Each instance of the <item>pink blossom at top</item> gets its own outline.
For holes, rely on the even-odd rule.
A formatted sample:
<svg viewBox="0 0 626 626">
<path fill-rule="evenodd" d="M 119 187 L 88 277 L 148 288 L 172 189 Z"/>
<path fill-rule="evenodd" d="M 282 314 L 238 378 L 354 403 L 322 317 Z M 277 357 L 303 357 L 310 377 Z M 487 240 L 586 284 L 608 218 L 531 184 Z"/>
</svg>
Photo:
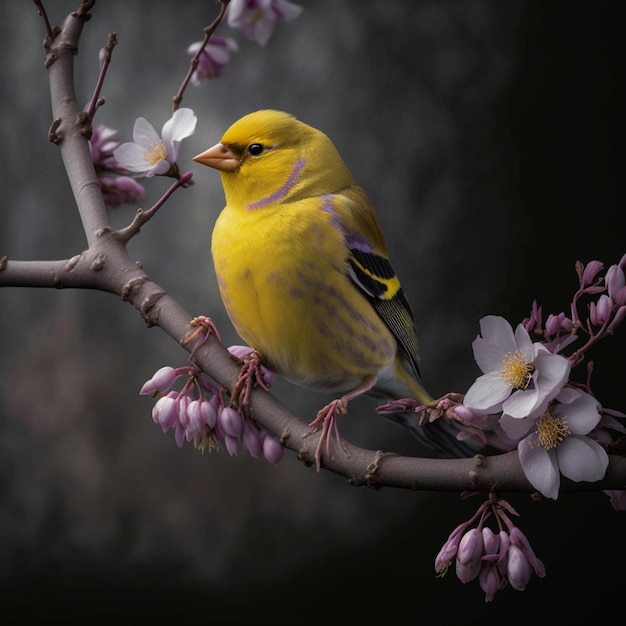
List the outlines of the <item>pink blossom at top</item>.
<svg viewBox="0 0 626 626">
<path fill-rule="evenodd" d="M 302 11 L 302 7 L 285 0 L 231 0 L 227 10 L 228 20 L 228 25 L 232 28 L 241 30 L 249 38 L 264 46 L 272 35 L 277 21 L 282 20 L 289 21 L 297 18 Z"/>
<path fill-rule="evenodd" d="M 222 37 L 214 35 L 205 46 L 198 59 L 198 64 L 191 77 L 192 84 L 198 86 L 203 79 L 210 79 L 219 77 L 230 60 L 231 53 L 238 50 L 238 45 L 236 41 L 229 37 Z M 188 54 L 195 56 L 202 45 L 202 42 L 197 42 L 190 45 L 187 50 Z"/>
</svg>

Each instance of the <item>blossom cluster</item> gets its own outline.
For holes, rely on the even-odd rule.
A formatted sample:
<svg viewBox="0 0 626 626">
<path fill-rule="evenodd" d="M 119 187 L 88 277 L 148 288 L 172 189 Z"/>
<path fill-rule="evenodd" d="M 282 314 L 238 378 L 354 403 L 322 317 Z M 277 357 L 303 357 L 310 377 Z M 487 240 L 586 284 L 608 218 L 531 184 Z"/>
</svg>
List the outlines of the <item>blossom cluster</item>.
<svg viewBox="0 0 626 626">
<path fill-rule="evenodd" d="M 297 18 L 303 8 L 287 0 L 230 0 L 226 10 L 227 22 L 229 27 L 241 31 L 245 36 L 264 47 L 275 30 L 276 24 L 280 21 L 289 21 Z M 232 38 L 213 35 L 208 43 L 200 42 L 195 42 L 188 47 L 187 52 L 197 61 L 197 65 L 191 77 L 192 84 L 199 85 L 202 80 L 220 77 L 230 60 L 231 53 L 238 51 L 238 43 Z"/>
<path fill-rule="evenodd" d="M 608 464 L 606 444 L 614 439 L 614 434 L 625 434 L 626 428 L 616 417 L 624 417 L 623 413 L 603 407 L 593 394 L 588 382 L 584 384 L 571 380 L 571 369 L 585 360 L 588 349 L 613 331 L 626 315 L 625 255 L 618 264 L 611 265 L 602 277 L 603 263 L 595 260 L 586 265 L 576 264 L 579 283 L 568 314 L 562 313 L 547 315 L 544 324 L 541 307 L 534 302 L 529 316 L 513 330 L 507 321 L 497 316 L 487 316 L 480 321 L 481 332 L 472 345 L 476 361 L 483 373 L 465 393 L 462 410 L 456 412 L 466 424 L 490 422 L 484 433 L 488 444 L 504 450 L 517 449 L 519 460 L 529 482 L 544 496 L 554 499 L 558 498 L 561 474 L 573 481 L 596 482 L 604 477 Z M 578 341 L 583 336 L 587 341 L 567 357 L 561 353 L 564 349 Z M 579 312 L 582 297 L 590 298 L 585 316 Z M 533 342 L 530 332 L 541 339 Z"/>
<path fill-rule="evenodd" d="M 97 124 L 93 126 L 89 145 L 98 181 L 105 203 L 110 206 L 117 206 L 127 203 L 134 203 L 142 199 L 145 195 L 145 188 L 137 181 L 128 175 L 128 171 L 115 157 L 114 153 L 121 143 L 116 139 L 117 131 L 102 124 Z"/>
<path fill-rule="evenodd" d="M 539 577 L 545 577 L 545 569 L 543 563 L 538 559 L 524 534 L 513 522 L 510 515 L 519 515 L 507 501 L 499 498 L 492 492 L 489 499 L 482 503 L 472 518 L 455 528 L 442 547 L 435 560 L 435 571 L 440 576 L 444 576 L 454 561 L 456 576 L 464 583 L 477 579 L 486 596 L 484 601 L 492 601 L 496 592 L 505 588 L 509 585 L 515 590 L 524 591 L 534 572 Z M 497 533 L 485 523 L 491 518 L 495 519 Z"/>
<path fill-rule="evenodd" d="M 222 389 L 217 387 L 195 364 L 176 368 L 165 366 L 159 369 L 140 389 L 140 395 L 151 395 L 158 398 L 152 410 L 153 421 L 161 427 L 164 433 L 173 430 L 177 445 L 181 447 L 186 442 L 192 442 L 200 451 L 225 448 L 232 457 L 245 449 L 254 459 L 262 455 L 270 463 L 278 463 L 283 455 L 283 447 L 277 438 L 270 433 L 262 429 L 241 410 L 228 405 Z M 186 381 L 180 390 L 171 390 L 172 384 L 181 377 L 186 377 Z M 271 382 L 272 377 L 271 372 L 264 370 L 265 382 L 268 387 Z M 242 354 L 240 347 L 236 346 L 229 349 L 236 355 Z"/>
</svg>

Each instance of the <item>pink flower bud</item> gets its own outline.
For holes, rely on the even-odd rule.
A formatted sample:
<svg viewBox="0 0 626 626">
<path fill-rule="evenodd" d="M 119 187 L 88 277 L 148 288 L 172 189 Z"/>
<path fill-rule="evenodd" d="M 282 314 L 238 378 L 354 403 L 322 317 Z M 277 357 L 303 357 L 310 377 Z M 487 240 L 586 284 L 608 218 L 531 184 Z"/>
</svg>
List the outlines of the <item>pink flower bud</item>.
<svg viewBox="0 0 626 626">
<path fill-rule="evenodd" d="M 166 396 L 161 397 L 154 406 L 152 412 L 152 417 L 154 422 L 159 424 L 162 428 L 164 433 L 174 426 L 178 417 L 178 409 L 175 392 L 172 392 Z"/>
<path fill-rule="evenodd" d="M 479 583 L 482 589 L 486 593 L 485 599 L 486 603 L 492 601 L 496 592 L 499 588 L 500 584 L 500 577 L 496 567 L 492 564 L 488 563 L 484 563 L 481 568 L 479 575 Z"/>
<path fill-rule="evenodd" d="M 508 579 L 512 587 L 519 591 L 523 591 L 531 578 L 532 572 L 530 564 L 521 549 L 514 545 L 510 545 L 508 553 L 508 558 L 507 569 Z"/>
<path fill-rule="evenodd" d="M 499 574 L 502 576 L 506 576 L 507 572 L 508 555 L 508 551 L 510 546 L 510 541 L 509 534 L 505 530 L 501 530 L 499 534 L 499 557 L 497 565 Z"/>
<path fill-rule="evenodd" d="M 456 572 L 457 576 L 461 582 L 466 583 L 474 579 L 478 576 L 482 562 L 481 558 L 483 551 L 483 544 L 481 532 L 477 528 L 473 528 L 463 535 L 459 544 L 456 561 Z"/>
<path fill-rule="evenodd" d="M 165 366 L 156 371 L 151 379 L 144 383 L 140 391 L 140 395 L 150 395 L 156 392 L 165 392 L 173 383 L 176 377 L 176 370 L 169 366 Z"/>
<path fill-rule="evenodd" d="M 485 526 L 482 530 L 482 537 L 484 549 L 484 556 L 493 555 L 497 555 L 499 550 L 500 540 L 499 535 L 495 535 L 491 528 Z"/>
<path fill-rule="evenodd" d="M 187 441 L 202 437 L 206 432 L 206 426 L 202 418 L 201 411 L 201 406 L 198 400 L 194 399 L 189 402 L 187 408 L 187 413 L 189 421 L 186 431 L 186 437 Z"/>
<path fill-rule="evenodd" d="M 262 452 L 263 446 L 259 430 L 249 419 L 245 419 L 243 425 L 243 444 L 249 452 L 252 457 L 257 458 Z"/>
<path fill-rule="evenodd" d="M 217 413 L 211 401 L 205 401 L 200 402 L 200 408 L 201 418 L 204 423 L 209 429 L 213 429 L 215 427 L 217 419 Z"/>
<path fill-rule="evenodd" d="M 238 437 L 242 434 L 243 428 L 243 418 L 236 410 L 230 407 L 225 407 L 217 414 L 217 421 L 221 430 L 225 436 Z"/>
<path fill-rule="evenodd" d="M 514 527 L 510 533 L 510 541 L 512 546 L 520 547 L 536 574 L 540 577 L 545 577 L 545 568 L 541 560 L 537 558 L 526 537 L 518 527 Z"/>
<path fill-rule="evenodd" d="M 229 452 L 230 456 L 234 456 L 238 455 L 241 446 L 240 445 L 239 438 L 234 436 L 226 435 L 224 438 L 225 445 L 228 452 Z"/>
<path fill-rule="evenodd" d="M 613 332 L 616 327 L 623 321 L 626 316 L 626 305 L 621 305 L 618 309 L 613 319 L 607 328 L 608 332 Z"/>
<path fill-rule="evenodd" d="M 461 537 L 462 537 L 469 523 L 464 522 L 453 530 L 437 555 L 435 561 L 435 569 L 436 573 L 442 575 L 446 572 L 452 561 L 456 557 Z"/>
<path fill-rule="evenodd" d="M 615 299 L 615 297 L 622 288 L 626 285 L 626 281 L 623 269 L 618 265 L 611 265 L 607 271 L 605 277 L 605 283 L 607 287 L 608 295 Z"/>
<path fill-rule="evenodd" d="M 604 294 L 599 297 L 597 304 L 597 324 L 600 325 L 606 323 L 611 317 L 612 312 L 614 304 L 612 298 L 605 294 Z"/>
<path fill-rule="evenodd" d="M 263 454 L 267 461 L 273 464 L 277 464 L 282 458 L 284 452 L 284 448 L 278 439 L 266 431 L 261 432 L 263 450 Z"/>
<path fill-rule="evenodd" d="M 591 260 L 585 267 L 582 275 L 581 282 L 581 286 L 586 286 L 592 283 L 596 276 L 599 272 L 604 266 L 602 262 L 597 260 Z"/>
</svg>

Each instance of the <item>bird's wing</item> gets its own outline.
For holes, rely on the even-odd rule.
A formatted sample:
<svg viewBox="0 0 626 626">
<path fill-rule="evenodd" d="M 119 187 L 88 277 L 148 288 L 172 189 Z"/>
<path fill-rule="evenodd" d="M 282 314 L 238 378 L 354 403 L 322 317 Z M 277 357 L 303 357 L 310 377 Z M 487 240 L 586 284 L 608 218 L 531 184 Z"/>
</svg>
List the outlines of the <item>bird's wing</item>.
<svg viewBox="0 0 626 626">
<path fill-rule="evenodd" d="M 367 197 L 361 189 L 355 186 L 343 192 L 341 201 L 336 204 L 337 212 L 340 219 L 349 253 L 348 258 L 348 272 L 353 282 L 367 298 L 393 334 L 419 380 L 420 376 L 417 338 L 412 310 L 388 258 L 381 228 Z"/>
</svg>

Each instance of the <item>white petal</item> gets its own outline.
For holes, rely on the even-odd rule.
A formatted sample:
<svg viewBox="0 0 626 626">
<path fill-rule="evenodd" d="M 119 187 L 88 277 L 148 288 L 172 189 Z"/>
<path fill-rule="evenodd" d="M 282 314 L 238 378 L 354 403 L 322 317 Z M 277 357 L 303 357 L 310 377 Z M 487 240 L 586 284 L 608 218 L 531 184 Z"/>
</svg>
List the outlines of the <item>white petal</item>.
<svg viewBox="0 0 626 626">
<path fill-rule="evenodd" d="M 528 439 L 524 439 L 518 446 L 518 456 L 526 477 L 535 488 L 546 497 L 554 499 L 558 499 L 558 494 L 560 483 L 560 477 L 556 460 L 556 455 L 548 453 L 542 446 L 530 446 Z"/>
<path fill-rule="evenodd" d="M 152 146 L 160 141 L 160 137 L 152 125 L 145 118 L 141 117 L 135 121 L 133 132 L 133 141 L 146 149 L 150 149 Z"/>
<path fill-rule="evenodd" d="M 499 405 L 507 398 L 510 393 L 510 386 L 497 374 L 492 372 L 480 376 L 469 389 L 466 394 L 464 400 L 464 404 L 470 408 L 482 411 L 486 411 L 499 410 Z"/>
<path fill-rule="evenodd" d="M 554 416 L 559 417 L 561 416 L 566 418 L 567 425 L 570 431 L 574 435 L 587 435 L 600 421 L 601 417 L 599 413 L 600 406 L 596 399 L 591 395 L 576 389 L 568 388 L 564 388 L 557 396 L 557 404 L 552 412 Z"/>
<path fill-rule="evenodd" d="M 503 404 L 503 412 L 514 418 L 538 417 L 547 407 L 548 401 L 540 392 L 539 387 L 530 387 L 529 389 L 523 390 L 516 390 L 511 395 Z"/>
<path fill-rule="evenodd" d="M 608 455 L 602 446 L 587 437 L 577 436 L 571 436 L 566 438 L 556 450 L 559 468 L 563 475 L 576 482 L 584 481 L 593 482 L 600 480 L 604 477 L 608 464 Z"/>
<path fill-rule="evenodd" d="M 519 324 L 515 331 L 515 338 L 517 349 L 521 350 L 524 356 L 525 362 L 528 363 L 532 362 L 534 354 L 533 353 L 533 342 L 528 333 L 521 323 Z"/>
<path fill-rule="evenodd" d="M 499 371 L 502 367 L 506 352 L 502 348 L 487 341 L 480 336 L 476 338 L 472 344 L 474 359 L 483 373 L 494 372 Z"/>
<path fill-rule="evenodd" d="M 499 419 L 499 423 L 502 429 L 506 434 L 510 438 L 517 441 L 523 438 L 527 434 L 529 430 L 536 422 L 536 420 L 524 418 L 523 419 L 510 417 L 512 416 L 505 414 Z"/>
<path fill-rule="evenodd" d="M 144 156 L 146 148 L 136 143 L 129 142 L 121 145 L 114 150 L 114 157 L 122 167 L 131 172 L 146 172 L 152 168 L 151 164 L 146 160 Z"/>
<path fill-rule="evenodd" d="M 515 352 L 518 347 L 514 336 L 512 327 L 507 320 L 499 316 L 489 315 L 480 320 L 481 335 L 489 342 L 500 347 L 504 353 L 509 352 Z"/>
<path fill-rule="evenodd" d="M 174 112 L 172 116 L 164 125 L 162 131 L 162 138 L 167 154 L 167 159 L 171 164 L 177 160 L 179 147 L 180 142 L 194 133 L 197 121 L 196 117 L 192 110 L 188 108 L 181 108 Z"/>
</svg>

